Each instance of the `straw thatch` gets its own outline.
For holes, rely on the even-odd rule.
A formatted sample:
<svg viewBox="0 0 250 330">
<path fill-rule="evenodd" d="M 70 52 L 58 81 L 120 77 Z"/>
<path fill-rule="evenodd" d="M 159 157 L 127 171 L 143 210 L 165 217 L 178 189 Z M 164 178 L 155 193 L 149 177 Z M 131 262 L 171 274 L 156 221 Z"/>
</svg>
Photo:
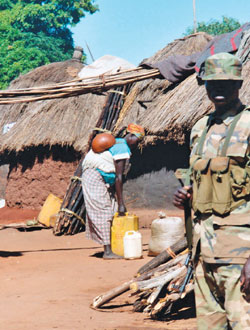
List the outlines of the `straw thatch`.
<svg viewBox="0 0 250 330">
<path fill-rule="evenodd" d="M 78 151 L 82 151 L 86 144 L 90 132 L 96 122 L 104 103 L 105 96 L 90 94 L 66 98 L 9 105 L 5 105 L 0 106 L 0 130 L 6 123 L 16 122 L 15 126 L 0 139 L 0 152 L 18 152 L 30 147 L 42 145 L 51 145 L 71 146 Z M 144 118 L 142 124 L 149 128 L 154 121 L 156 113 L 164 116 L 164 112 L 161 104 L 155 103 L 157 95 L 164 98 L 167 86 L 172 85 L 165 80 L 155 79 L 148 79 L 142 82 L 137 83 L 128 97 L 124 107 L 130 114 L 124 121 L 135 120 L 141 122 L 142 115 Z M 15 80 L 11 85 L 9 89 L 14 89 L 45 85 L 54 82 L 60 82 L 72 79 L 71 71 L 75 73 L 80 69 L 81 65 L 78 61 L 66 61 L 52 64 L 38 68 L 27 74 Z M 160 60 L 172 54 L 177 54 L 188 55 L 195 52 L 201 51 L 205 46 L 211 37 L 204 33 L 199 33 L 173 42 L 168 45 L 162 50 L 156 53 L 150 60 L 152 62 Z M 146 101 L 151 101 L 146 103 L 147 110 L 153 108 L 155 112 L 145 110 L 144 104 L 140 105 L 139 100 Z M 156 131 L 161 133 L 165 130 L 163 125 L 158 126 L 155 122 Z M 123 114 L 119 122 L 123 125 Z M 144 117 L 145 113 L 149 116 Z"/>
<path fill-rule="evenodd" d="M 17 122 L 14 127 L 0 138 L 0 152 L 19 152 L 29 147 L 43 145 L 51 145 L 71 146 L 77 151 L 83 151 L 88 139 L 89 134 L 95 125 L 105 101 L 105 95 L 87 94 L 68 98 L 0 106 L 0 130 L 6 123 Z M 197 86 L 195 74 L 178 84 L 174 84 L 162 79 L 148 79 L 136 83 L 127 97 L 120 116 L 116 126 L 116 131 L 130 122 L 137 122 L 146 128 L 148 132 L 146 143 L 153 144 L 159 140 L 165 141 L 174 140 L 180 144 L 184 142 L 185 133 L 191 129 L 195 122 L 211 109 L 211 104 L 207 97 L 203 86 Z M 70 80 L 75 77 L 82 66 L 79 62 L 72 60 L 64 62 L 54 63 L 37 69 L 17 79 L 11 84 L 10 89 L 14 89 L 45 85 Z M 212 37 L 204 33 L 198 33 L 173 41 L 146 61 L 152 63 L 162 60 L 171 55 L 179 54 L 184 55 L 189 55 L 203 50 Z M 249 103 L 247 92 L 249 85 L 249 62 L 244 65 L 243 73 L 245 80 L 241 93 L 243 101 Z"/>
<path fill-rule="evenodd" d="M 52 63 L 35 69 L 24 75 L 20 76 L 11 83 L 8 90 L 16 89 L 27 88 L 38 86 L 49 85 L 53 83 L 58 83 L 62 81 L 72 80 L 77 77 L 77 73 L 82 69 L 83 65 L 79 61 L 75 60 L 68 60 L 70 61 Z M 17 121 L 21 114 L 25 112 L 26 115 L 29 110 L 34 109 L 38 103 L 34 104 L 10 105 L 0 105 L 0 129 L 4 124 Z"/>
<path fill-rule="evenodd" d="M 35 102 L 0 106 L 0 130 L 8 123 L 16 122 L 13 128 L 7 133 L 0 137 L 0 152 L 20 152 L 26 148 L 49 145 L 71 146 L 77 151 L 82 151 L 88 139 L 89 134 L 96 123 L 105 102 L 106 94 L 88 94 L 64 99 L 64 98 L 53 100 L 39 101 Z M 22 76 L 17 79 L 10 85 L 10 89 L 16 88 L 37 86 L 71 80 L 75 77 L 83 65 L 79 62 L 74 60 L 50 64 L 36 69 L 27 74 Z"/>
<path fill-rule="evenodd" d="M 204 86 L 198 86 L 195 73 L 177 85 L 164 80 L 154 79 L 136 83 L 130 92 L 123 107 L 121 120 L 116 125 L 117 130 L 122 126 L 132 121 L 136 121 L 147 129 L 148 135 L 145 144 L 152 144 L 160 140 L 164 142 L 172 140 L 176 141 L 180 144 L 184 143 L 185 139 L 185 134 L 191 129 L 195 122 L 211 110 L 212 106 L 206 95 Z M 202 33 L 193 35 L 175 41 L 162 50 L 158 52 L 152 57 L 147 60 L 153 64 L 153 62 L 163 60 L 166 55 L 178 54 L 187 55 L 202 50 L 210 38 L 207 34 Z M 241 92 L 241 100 L 247 104 L 250 103 L 249 88 L 250 66 L 249 61 L 244 64 L 243 71 L 244 83 Z"/>
<path fill-rule="evenodd" d="M 157 52 L 151 57 L 142 61 L 142 63 L 147 62 L 155 63 L 164 59 L 171 55 L 175 55 L 177 54 L 184 55 L 188 55 L 202 51 L 204 49 L 208 42 L 212 40 L 213 38 L 212 36 L 203 32 L 199 32 L 199 33 L 194 34 L 181 38 L 177 39 L 170 43 L 165 47 Z"/>
</svg>

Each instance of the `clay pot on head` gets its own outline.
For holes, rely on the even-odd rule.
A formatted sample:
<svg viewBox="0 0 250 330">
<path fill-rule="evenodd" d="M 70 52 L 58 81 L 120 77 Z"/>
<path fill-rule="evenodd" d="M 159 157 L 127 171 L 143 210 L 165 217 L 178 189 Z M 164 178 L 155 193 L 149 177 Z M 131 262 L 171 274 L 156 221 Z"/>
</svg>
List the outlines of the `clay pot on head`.
<svg viewBox="0 0 250 330">
<path fill-rule="evenodd" d="M 93 139 L 92 144 L 92 149 L 95 153 L 99 153 L 104 151 L 108 149 L 114 145 L 116 141 L 114 136 L 108 133 L 102 133 L 100 134 L 99 134 Z"/>
</svg>

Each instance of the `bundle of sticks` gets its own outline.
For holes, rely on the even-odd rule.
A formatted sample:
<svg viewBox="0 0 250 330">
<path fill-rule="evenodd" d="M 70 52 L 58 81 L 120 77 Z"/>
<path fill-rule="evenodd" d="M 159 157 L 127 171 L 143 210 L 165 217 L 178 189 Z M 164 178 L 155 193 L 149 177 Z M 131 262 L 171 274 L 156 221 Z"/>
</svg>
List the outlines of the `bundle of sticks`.
<svg viewBox="0 0 250 330">
<path fill-rule="evenodd" d="M 129 290 L 131 291 L 130 297 L 135 297 L 135 301 L 133 307 L 133 311 L 138 312 L 143 312 L 147 313 L 153 318 L 163 318 L 169 316 L 177 303 L 181 306 L 180 302 L 188 295 L 193 292 L 193 283 L 192 279 L 193 271 L 190 261 L 190 254 L 188 253 L 186 237 L 173 245 L 155 257 L 142 267 L 138 271 L 134 278 L 111 290 L 99 296 L 95 297 L 91 306 L 94 308 L 99 308 L 117 296 Z"/>
<path fill-rule="evenodd" d="M 131 85 L 125 85 L 127 86 L 118 87 L 114 90 L 109 92 L 104 106 L 100 116 L 96 124 L 96 129 L 91 133 L 86 149 L 86 151 L 83 155 L 73 176 L 72 177 L 63 200 L 53 231 L 54 235 L 58 236 L 61 235 L 73 235 L 85 230 L 85 223 L 86 211 L 81 183 L 82 165 L 86 152 L 90 149 L 92 140 L 99 131 L 97 130 L 108 130 L 112 132 L 119 117 L 120 112 L 124 102 L 124 99 L 131 87 Z"/>
<path fill-rule="evenodd" d="M 83 193 L 82 192 L 81 181 L 80 176 L 81 178 L 81 167 L 82 161 L 84 158 L 83 156 L 72 178 L 65 195 L 58 215 L 56 221 L 53 231 L 54 235 L 58 236 L 61 235 L 72 235 L 76 234 L 85 230 L 85 220 L 86 212 Z"/>
<path fill-rule="evenodd" d="M 147 79 L 160 77 L 160 73 L 158 69 L 145 69 L 141 67 L 133 69 L 120 71 L 116 73 L 111 74 L 107 72 L 99 76 L 74 79 L 70 81 L 53 85 L 35 87 L 31 88 L 0 90 L 0 104 L 8 104 L 37 101 L 40 100 L 67 97 L 79 95 L 81 94 L 101 92 L 109 90 L 109 89 L 131 84 L 135 82 Z"/>
</svg>

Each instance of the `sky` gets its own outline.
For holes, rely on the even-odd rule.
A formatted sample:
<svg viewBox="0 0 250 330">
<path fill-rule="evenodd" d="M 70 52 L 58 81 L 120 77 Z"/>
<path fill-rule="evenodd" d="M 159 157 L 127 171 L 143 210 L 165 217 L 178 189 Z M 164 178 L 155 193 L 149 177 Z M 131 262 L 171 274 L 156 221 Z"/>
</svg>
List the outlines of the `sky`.
<svg viewBox="0 0 250 330">
<path fill-rule="evenodd" d="M 91 15 L 87 13 L 85 17 L 72 29 L 75 46 L 82 46 L 87 56 L 87 64 L 92 64 L 92 59 L 85 43 L 87 43 L 95 60 L 105 55 L 113 55 L 124 59 L 137 66 L 143 59 L 151 56 L 171 42 L 184 36 L 186 29 L 193 26 L 194 17 L 193 12 L 193 0 L 96 0 L 95 3 L 99 5 L 99 11 Z M 222 16 L 231 17 L 238 20 L 242 24 L 250 21 L 250 0 L 195 0 L 196 22 L 208 22 L 212 19 L 222 20 Z"/>
</svg>

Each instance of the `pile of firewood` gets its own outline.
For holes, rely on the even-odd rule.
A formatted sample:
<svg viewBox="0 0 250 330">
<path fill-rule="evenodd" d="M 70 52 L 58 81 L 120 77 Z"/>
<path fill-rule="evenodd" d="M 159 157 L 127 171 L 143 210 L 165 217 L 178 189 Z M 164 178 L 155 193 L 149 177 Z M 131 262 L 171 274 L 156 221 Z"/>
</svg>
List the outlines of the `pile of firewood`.
<svg viewBox="0 0 250 330">
<path fill-rule="evenodd" d="M 178 242 L 155 257 L 142 267 L 138 271 L 135 277 L 129 281 L 124 283 L 120 286 L 111 290 L 104 294 L 94 298 L 92 305 L 93 308 L 99 308 L 117 296 L 129 290 L 131 291 L 130 297 L 135 297 L 135 301 L 133 307 L 133 311 L 147 313 L 153 318 L 163 318 L 169 316 L 176 305 L 180 306 L 185 297 L 193 292 L 193 279 L 192 281 L 193 270 L 190 261 L 190 255 L 188 252 L 186 238 Z"/>
</svg>

